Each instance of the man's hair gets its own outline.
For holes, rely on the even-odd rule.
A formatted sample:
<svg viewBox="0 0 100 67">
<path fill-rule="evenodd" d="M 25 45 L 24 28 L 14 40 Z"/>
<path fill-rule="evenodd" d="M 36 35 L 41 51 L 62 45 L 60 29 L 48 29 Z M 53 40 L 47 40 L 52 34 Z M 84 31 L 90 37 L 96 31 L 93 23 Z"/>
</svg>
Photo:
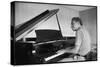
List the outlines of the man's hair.
<svg viewBox="0 0 100 67">
<path fill-rule="evenodd" d="M 73 17 L 71 21 L 71 24 L 73 24 L 73 21 L 79 22 L 81 26 L 82 24 L 83 26 L 82 20 L 78 17 Z"/>
</svg>

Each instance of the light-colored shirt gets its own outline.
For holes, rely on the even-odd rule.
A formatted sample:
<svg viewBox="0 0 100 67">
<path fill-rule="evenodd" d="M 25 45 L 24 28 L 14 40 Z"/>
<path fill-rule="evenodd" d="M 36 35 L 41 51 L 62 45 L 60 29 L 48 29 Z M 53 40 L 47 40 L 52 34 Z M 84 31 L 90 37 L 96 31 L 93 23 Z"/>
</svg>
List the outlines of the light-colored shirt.
<svg viewBox="0 0 100 67">
<path fill-rule="evenodd" d="M 87 54 L 89 51 L 90 53 L 91 47 L 91 41 L 90 36 L 87 30 L 83 27 L 82 27 L 77 31 L 76 32 L 76 40 L 75 45 L 79 47 L 78 52 L 78 54 L 83 55 L 83 56 Z"/>
</svg>

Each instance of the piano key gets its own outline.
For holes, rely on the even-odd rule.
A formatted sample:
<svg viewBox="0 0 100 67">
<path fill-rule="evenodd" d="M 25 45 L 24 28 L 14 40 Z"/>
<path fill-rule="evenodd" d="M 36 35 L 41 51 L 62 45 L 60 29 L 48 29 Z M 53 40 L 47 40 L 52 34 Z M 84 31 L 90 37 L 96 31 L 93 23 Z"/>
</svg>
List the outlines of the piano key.
<svg viewBox="0 0 100 67">
<path fill-rule="evenodd" d="M 65 53 L 66 52 L 60 52 L 56 54 L 49 57 L 45 58 L 45 61 L 48 61 L 52 59 L 61 55 Z"/>
</svg>

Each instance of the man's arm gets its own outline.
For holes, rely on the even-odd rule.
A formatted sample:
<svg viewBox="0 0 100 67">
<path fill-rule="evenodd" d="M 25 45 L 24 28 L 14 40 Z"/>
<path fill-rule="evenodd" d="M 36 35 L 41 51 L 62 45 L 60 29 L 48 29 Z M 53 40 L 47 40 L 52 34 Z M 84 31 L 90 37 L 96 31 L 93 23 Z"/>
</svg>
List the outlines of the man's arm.
<svg viewBox="0 0 100 67">
<path fill-rule="evenodd" d="M 77 54 L 79 52 L 81 44 L 82 44 L 82 33 L 79 31 L 77 31 L 76 34 L 75 47 L 72 51 L 73 53 Z"/>
<path fill-rule="evenodd" d="M 71 49 L 69 48 L 63 49 L 57 52 L 71 53 L 77 54 L 79 51 L 82 41 L 82 34 L 79 30 L 77 33 L 76 31 L 76 37 L 75 44 L 75 48 Z"/>
</svg>

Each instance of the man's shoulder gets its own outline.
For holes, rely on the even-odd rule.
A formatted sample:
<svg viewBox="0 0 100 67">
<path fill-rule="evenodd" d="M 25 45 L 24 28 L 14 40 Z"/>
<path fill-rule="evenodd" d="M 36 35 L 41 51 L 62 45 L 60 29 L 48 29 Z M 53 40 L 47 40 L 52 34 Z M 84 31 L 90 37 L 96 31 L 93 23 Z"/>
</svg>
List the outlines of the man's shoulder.
<svg viewBox="0 0 100 67">
<path fill-rule="evenodd" d="M 83 30 L 81 29 L 76 32 L 77 35 L 81 35 L 83 32 Z"/>
</svg>

